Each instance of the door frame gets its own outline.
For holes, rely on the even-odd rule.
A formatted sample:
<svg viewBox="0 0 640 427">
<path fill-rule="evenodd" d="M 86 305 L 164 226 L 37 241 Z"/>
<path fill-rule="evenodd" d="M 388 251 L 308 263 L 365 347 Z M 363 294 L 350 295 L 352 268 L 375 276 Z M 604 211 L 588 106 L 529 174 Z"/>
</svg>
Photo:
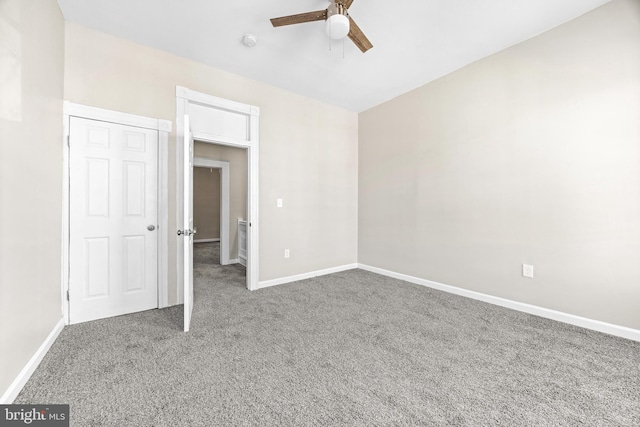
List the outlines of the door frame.
<svg viewBox="0 0 640 427">
<path fill-rule="evenodd" d="M 226 265 L 230 264 L 230 225 L 229 221 L 230 211 L 230 166 L 228 161 L 222 161 L 201 157 L 194 157 L 193 167 L 209 168 L 221 170 L 220 179 L 220 261 L 221 265 Z"/>
<path fill-rule="evenodd" d="M 176 174 L 178 178 L 176 200 L 176 224 L 183 224 L 183 185 L 182 181 L 184 132 L 184 116 L 189 115 L 192 135 L 194 140 L 247 149 L 248 176 L 247 207 L 247 222 L 249 226 L 247 236 L 247 288 L 252 291 L 259 289 L 259 188 L 258 184 L 259 170 L 259 119 L 260 111 L 259 107 L 225 99 L 195 91 L 176 85 L 176 141 L 177 167 Z M 225 135 L 223 125 L 220 133 L 211 131 L 212 123 L 226 115 L 236 118 L 242 118 L 246 125 L 246 136 L 241 138 Z M 184 304 L 183 286 L 180 286 L 183 274 L 183 239 L 176 239 L 177 276 L 177 296 L 178 304 Z M 193 114 L 190 109 L 197 109 L 199 114 Z"/>
<path fill-rule="evenodd" d="M 158 180 L 157 184 L 158 198 L 158 304 L 158 308 L 168 307 L 168 175 L 168 148 L 169 134 L 172 130 L 172 121 L 146 117 L 79 104 L 64 100 L 63 105 L 63 178 L 62 235 L 61 292 L 62 308 L 65 324 L 69 326 L 69 302 L 67 298 L 69 286 L 70 258 L 69 254 L 70 232 L 70 178 L 69 174 L 70 134 L 70 123 L 71 117 L 75 117 L 154 130 L 158 131 Z"/>
</svg>

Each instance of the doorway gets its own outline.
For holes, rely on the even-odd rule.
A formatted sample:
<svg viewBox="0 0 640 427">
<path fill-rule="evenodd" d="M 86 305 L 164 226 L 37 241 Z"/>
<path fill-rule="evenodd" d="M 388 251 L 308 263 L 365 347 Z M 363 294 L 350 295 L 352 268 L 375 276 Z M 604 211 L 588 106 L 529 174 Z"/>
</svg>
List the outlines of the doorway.
<svg viewBox="0 0 640 427">
<path fill-rule="evenodd" d="M 211 286 L 219 289 L 223 286 L 237 287 L 243 278 L 246 284 L 246 265 L 241 262 L 241 230 L 239 224 L 247 218 L 247 150 L 203 141 L 195 140 L 194 145 L 193 203 L 194 209 L 194 226 L 197 230 L 194 240 L 193 259 L 194 302 L 212 292 Z M 226 260 L 223 259 L 222 251 L 226 251 Z M 220 164 L 224 169 L 214 167 Z"/>
<path fill-rule="evenodd" d="M 220 188 L 219 205 L 221 209 L 219 216 L 221 265 L 235 264 L 239 262 L 240 242 L 238 222 L 247 220 L 248 198 L 248 189 L 247 150 L 204 141 L 195 140 L 194 145 L 194 226 L 198 228 L 197 234 L 194 238 L 194 244 L 202 237 L 210 237 L 200 233 L 202 224 L 209 234 L 212 230 L 212 224 L 207 221 L 210 217 L 198 217 L 199 211 L 208 211 L 202 207 L 203 200 L 198 200 L 198 196 L 206 196 L 211 194 L 208 189 L 203 195 L 198 190 L 198 177 L 203 179 L 202 185 L 207 181 L 216 182 L 215 177 L 216 169 L 211 169 L 216 165 L 220 165 L 225 169 L 220 169 L 220 185 L 224 184 L 224 188 Z"/>
<path fill-rule="evenodd" d="M 188 193 L 192 190 L 193 150 L 194 140 L 208 143 L 240 148 L 246 150 L 247 176 L 247 189 L 246 286 L 250 291 L 258 288 L 259 273 L 258 264 L 258 174 L 259 132 L 259 107 L 240 103 L 193 91 L 183 87 L 176 87 L 177 109 L 177 155 L 178 159 L 177 216 L 178 236 L 176 241 L 178 260 L 177 271 L 178 293 L 178 302 L 185 304 L 185 331 L 188 330 L 192 306 L 193 283 L 191 266 L 193 258 L 190 253 L 193 240 L 189 202 L 192 196 Z"/>
<path fill-rule="evenodd" d="M 230 264 L 230 229 L 229 225 L 230 199 L 230 163 L 226 161 L 216 160 L 205 157 L 194 157 L 194 223 L 197 233 L 194 238 L 194 244 L 214 242 L 219 242 L 219 264 L 224 265 Z"/>
</svg>

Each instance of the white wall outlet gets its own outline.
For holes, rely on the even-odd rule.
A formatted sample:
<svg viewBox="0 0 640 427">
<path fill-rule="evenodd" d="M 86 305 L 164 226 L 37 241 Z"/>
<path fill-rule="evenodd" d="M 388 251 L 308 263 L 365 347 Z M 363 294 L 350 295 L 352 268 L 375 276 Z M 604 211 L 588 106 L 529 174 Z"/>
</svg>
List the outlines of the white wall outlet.
<svg viewBox="0 0 640 427">
<path fill-rule="evenodd" d="M 279 208 L 283 207 L 283 199 L 279 198 L 277 200 L 277 207 Z"/>
<path fill-rule="evenodd" d="M 534 267 L 533 265 L 523 264 L 522 267 L 522 273 L 523 277 L 533 278 L 534 276 Z"/>
<path fill-rule="evenodd" d="M 290 258 L 290 251 L 289 249 L 285 249 L 284 252 L 284 258 Z"/>
</svg>

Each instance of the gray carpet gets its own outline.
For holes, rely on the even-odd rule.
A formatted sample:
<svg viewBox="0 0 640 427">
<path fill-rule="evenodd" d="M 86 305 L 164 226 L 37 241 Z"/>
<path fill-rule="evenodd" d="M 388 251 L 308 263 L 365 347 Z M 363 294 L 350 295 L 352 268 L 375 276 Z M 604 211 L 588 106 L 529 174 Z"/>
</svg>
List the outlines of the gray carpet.
<svg viewBox="0 0 640 427">
<path fill-rule="evenodd" d="M 355 270 L 251 292 L 244 289 L 244 269 L 239 266 L 218 266 L 215 245 L 197 245 L 195 279 L 196 295 L 192 332 L 182 333 L 182 307 L 157 310 L 66 327 L 15 403 L 69 403 L 73 426 L 189 426 L 284 425 L 307 426 L 364 425 L 479 426 L 640 426 L 640 344 L 402 282 L 360 270 Z"/>
</svg>

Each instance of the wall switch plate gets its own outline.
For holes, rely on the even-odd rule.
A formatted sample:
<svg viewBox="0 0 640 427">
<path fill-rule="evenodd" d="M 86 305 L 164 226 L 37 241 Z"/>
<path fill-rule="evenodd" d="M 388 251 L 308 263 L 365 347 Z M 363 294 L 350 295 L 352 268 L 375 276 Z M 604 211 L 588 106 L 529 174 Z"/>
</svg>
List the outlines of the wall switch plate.
<svg viewBox="0 0 640 427">
<path fill-rule="evenodd" d="M 283 199 L 279 198 L 277 200 L 277 207 L 279 208 L 283 207 Z"/>
<path fill-rule="evenodd" d="M 290 258 L 290 251 L 289 249 L 285 249 L 284 252 L 284 258 Z"/>
<path fill-rule="evenodd" d="M 533 278 L 534 276 L 534 267 L 533 265 L 523 264 L 522 267 L 522 273 L 523 277 Z"/>
</svg>

